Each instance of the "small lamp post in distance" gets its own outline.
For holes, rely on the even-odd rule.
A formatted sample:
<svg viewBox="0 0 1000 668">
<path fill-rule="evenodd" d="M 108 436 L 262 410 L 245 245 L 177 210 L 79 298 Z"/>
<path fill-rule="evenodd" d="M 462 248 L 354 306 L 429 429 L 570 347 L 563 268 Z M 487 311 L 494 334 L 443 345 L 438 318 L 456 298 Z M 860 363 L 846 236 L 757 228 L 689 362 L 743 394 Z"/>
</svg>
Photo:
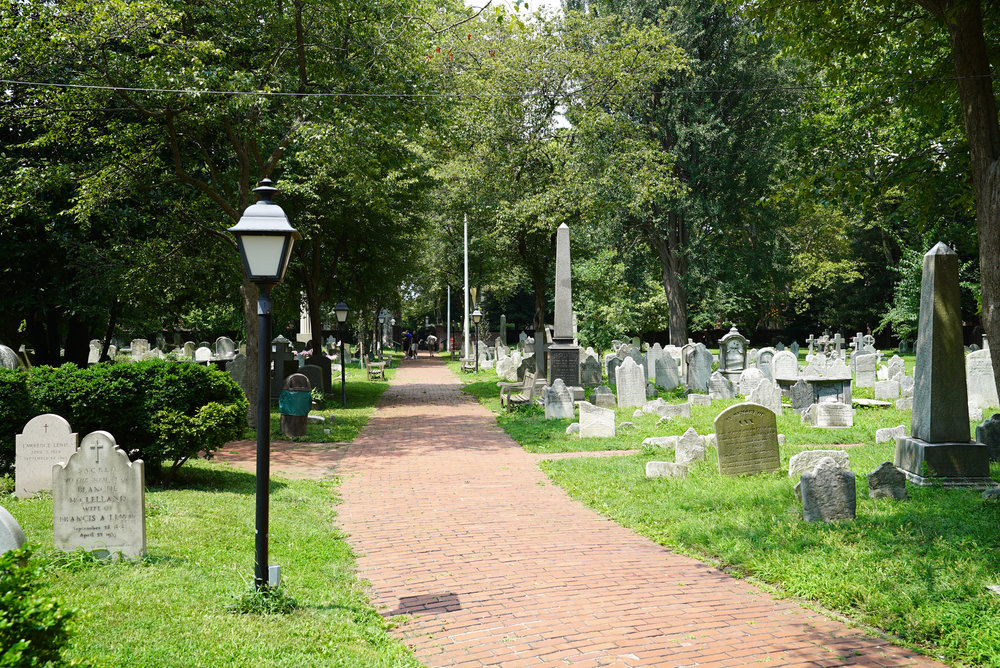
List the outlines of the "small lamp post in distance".
<svg viewBox="0 0 1000 668">
<path fill-rule="evenodd" d="M 479 357 L 478 353 L 479 347 L 479 325 L 483 317 L 482 313 L 477 307 L 472 314 L 472 318 L 476 328 L 476 346 L 475 351 L 476 361 L 475 369 L 478 374 L 479 368 Z"/>
<path fill-rule="evenodd" d="M 291 226 L 282 208 L 271 200 L 277 191 L 270 179 L 264 178 L 253 191 L 259 195 L 258 201 L 246 209 L 236 225 L 228 229 L 236 238 L 246 279 L 258 285 L 258 384 L 256 426 L 256 508 L 255 531 L 255 589 L 260 590 L 279 585 L 280 569 L 268 565 L 269 512 L 270 398 L 270 354 L 272 302 L 271 289 L 282 281 L 288 266 L 294 241 L 302 239 L 300 233 Z"/>
<path fill-rule="evenodd" d="M 342 387 L 342 407 L 346 409 L 346 389 L 345 378 L 346 370 L 344 346 L 344 325 L 349 314 L 350 310 L 345 302 L 342 300 L 335 305 L 334 310 L 339 324 L 340 336 L 340 359 Z"/>
</svg>

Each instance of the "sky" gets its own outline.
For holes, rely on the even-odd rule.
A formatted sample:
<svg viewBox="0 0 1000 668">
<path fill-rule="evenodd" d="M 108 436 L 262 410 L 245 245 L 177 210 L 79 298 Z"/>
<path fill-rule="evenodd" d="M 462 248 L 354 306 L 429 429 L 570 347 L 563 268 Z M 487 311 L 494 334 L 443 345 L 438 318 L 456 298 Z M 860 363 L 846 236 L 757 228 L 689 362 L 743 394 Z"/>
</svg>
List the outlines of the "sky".
<svg viewBox="0 0 1000 668">
<path fill-rule="evenodd" d="M 561 7 L 561 0 L 525 0 L 522 5 L 526 4 L 530 11 L 536 11 L 540 6 L 550 10 L 559 10 Z M 465 0 L 465 5 L 469 7 L 481 7 L 485 2 L 485 0 Z M 513 8 L 513 0 L 494 0 L 494 4 L 498 2 L 504 4 L 509 8 Z"/>
</svg>

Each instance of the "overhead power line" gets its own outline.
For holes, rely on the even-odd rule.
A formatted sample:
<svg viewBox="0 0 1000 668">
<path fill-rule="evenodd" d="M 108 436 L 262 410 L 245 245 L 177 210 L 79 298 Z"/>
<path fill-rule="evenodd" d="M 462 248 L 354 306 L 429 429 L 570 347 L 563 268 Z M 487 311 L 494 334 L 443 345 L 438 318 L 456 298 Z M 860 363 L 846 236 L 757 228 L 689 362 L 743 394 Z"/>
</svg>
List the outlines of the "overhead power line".
<svg viewBox="0 0 1000 668">
<path fill-rule="evenodd" d="M 0 79 L 0 85 L 11 86 L 109 91 L 120 92 L 195 95 L 315 98 L 321 97 L 340 98 L 392 98 L 415 99 L 454 98 L 489 99 L 494 98 L 538 98 L 550 96 L 538 91 L 483 93 L 454 91 L 393 93 L 389 92 L 305 92 L 204 90 L 185 88 L 155 88 L 44 82 Z M 956 82 L 963 79 L 996 78 L 997 74 L 962 77 L 941 77 L 832 84 L 812 84 L 760 87 L 703 88 L 598 92 L 590 91 L 565 91 L 568 96 L 599 97 L 616 96 L 620 97 L 660 95 L 704 94 L 754 92 L 802 92 L 806 91 L 887 87 L 896 86 L 921 85 L 940 82 Z"/>
</svg>

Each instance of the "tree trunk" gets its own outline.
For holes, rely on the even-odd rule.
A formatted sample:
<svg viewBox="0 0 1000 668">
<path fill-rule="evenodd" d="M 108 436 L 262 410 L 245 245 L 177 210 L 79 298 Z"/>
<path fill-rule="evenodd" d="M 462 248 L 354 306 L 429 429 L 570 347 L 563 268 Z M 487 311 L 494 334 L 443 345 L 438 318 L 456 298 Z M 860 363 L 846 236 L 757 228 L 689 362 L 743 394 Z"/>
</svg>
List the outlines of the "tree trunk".
<svg viewBox="0 0 1000 668">
<path fill-rule="evenodd" d="M 248 423 L 252 428 L 256 428 L 256 415 L 258 384 L 257 371 L 259 350 L 258 343 L 258 315 L 257 311 L 258 289 L 255 284 L 244 279 L 241 286 L 241 293 L 243 304 L 246 332 L 246 365 L 245 388 L 249 404 L 248 415 Z M 269 345 L 270 341 L 264 344 Z"/>
<path fill-rule="evenodd" d="M 688 329 L 687 320 L 687 296 L 681 278 L 686 270 L 686 262 L 680 252 L 682 244 L 686 239 L 683 217 L 674 212 L 669 212 L 668 217 L 670 232 L 665 239 L 654 227 L 647 231 L 648 241 L 660 260 L 662 279 L 669 307 L 669 325 L 670 343 L 676 346 L 684 346 L 687 342 Z"/>
<path fill-rule="evenodd" d="M 536 371 L 539 377 L 546 375 L 547 371 L 545 356 L 545 346 L 546 342 L 545 327 L 545 318 L 547 301 L 546 295 L 544 275 L 540 278 L 533 279 L 535 295 L 535 302 L 534 325 L 535 331 L 534 342 Z"/>
<path fill-rule="evenodd" d="M 1000 387 L 1000 257 L 996 251 L 1000 246 L 1000 176 L 997 171 L 1000 154 L 1000 131 L 981 14 L 981 2 L 975 1 L 940 2 L 928 8 L 945 21 L 949 31 L 965 128 L 970 151 L 972 178 L 975 191 L 981 279 L 983 324 L 989 340 L 995 378 Z"/>
</svg>

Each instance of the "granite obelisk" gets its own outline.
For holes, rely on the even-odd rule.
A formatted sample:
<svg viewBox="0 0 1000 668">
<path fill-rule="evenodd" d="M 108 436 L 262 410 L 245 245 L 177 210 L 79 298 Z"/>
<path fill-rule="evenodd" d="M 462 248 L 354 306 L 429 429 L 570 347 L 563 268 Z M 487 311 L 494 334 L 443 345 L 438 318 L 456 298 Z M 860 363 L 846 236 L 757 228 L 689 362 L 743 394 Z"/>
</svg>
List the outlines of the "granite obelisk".
<svg viewBox="0 0 1000 668">
<path fill-rule="evenodd" d="M 970 431 L 959 288 L 959 266 L 957 254 L 945 244 L 939 242 L 923 257 L 923 263 L 914 378 L 913 413 L 910 436 L 897 439 L 894 464 L 905 472 L 910 481 L 919 485 L 941 484 L 947 487 L 987 487 L 996 485 L 989 475 L 988 447 L 970 439 Z"/>
<path fill-rule="evenodd" d="M 555 293 L 553 343 L 548 348 L 548 379 L 550 384 L 560 377 L 568 387 L 580 386 L 580 351 L 573 341 L 573 321 L 569 227 L 564 223 L 557 229 L 556 246 Z"/>
</svg>

